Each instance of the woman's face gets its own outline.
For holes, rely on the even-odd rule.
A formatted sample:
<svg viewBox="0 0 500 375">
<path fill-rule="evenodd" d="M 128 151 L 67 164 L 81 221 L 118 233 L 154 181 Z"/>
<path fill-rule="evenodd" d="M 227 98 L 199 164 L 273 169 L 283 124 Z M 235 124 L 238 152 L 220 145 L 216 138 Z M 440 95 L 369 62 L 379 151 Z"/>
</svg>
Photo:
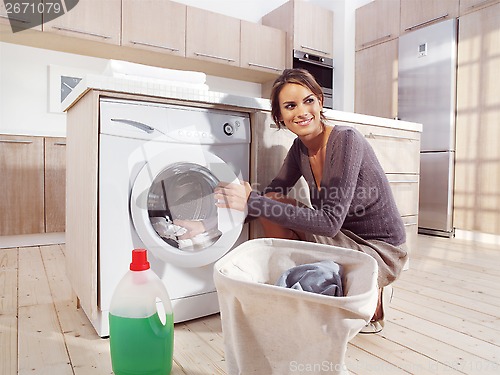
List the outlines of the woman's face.
<svg viewBox="0 0 500 375">
<path fill-rule="evenodd" d="M 298 136 L 308 138 L 313 137 L 319 134 L 324 130 L 321 121 L 321 116 L 322 104 L 316 95 L 308 88 L 299 84 L 287 83 L 283 87 L 278 97 L 279 99 L 281 118 L 287 128 Z"/>
</svg>

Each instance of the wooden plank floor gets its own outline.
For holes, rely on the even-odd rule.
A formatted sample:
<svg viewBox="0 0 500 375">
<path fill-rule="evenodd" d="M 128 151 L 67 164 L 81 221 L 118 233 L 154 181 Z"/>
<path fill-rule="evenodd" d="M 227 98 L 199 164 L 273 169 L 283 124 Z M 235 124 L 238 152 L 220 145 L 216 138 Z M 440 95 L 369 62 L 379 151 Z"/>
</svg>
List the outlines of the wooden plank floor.
<svg viewBox="0 0 500 375">
<path fill-rule="evenodd" d="M 413 251 L 410 267 L 394 285 L 394 297 L 391 304 L 385 329 L 377 335 L 359 335 L 348 345 L 347 364 L 351 374 L 500 374 L 500 247 L 491 245 L 419 235 L 418 249 Z M 112 374 L 109 350 L 109 341 L 98 337 L 82 310 L 76 309 L 71 290 L 65 275 L 64 260 L 64 245 L 0 249 L 0 375 L 23 374 L 71 375 Z M 185 323 L 175 324 L 174 374 L 226 374 L 220 316 L 215 315 Z"/>
</svg>

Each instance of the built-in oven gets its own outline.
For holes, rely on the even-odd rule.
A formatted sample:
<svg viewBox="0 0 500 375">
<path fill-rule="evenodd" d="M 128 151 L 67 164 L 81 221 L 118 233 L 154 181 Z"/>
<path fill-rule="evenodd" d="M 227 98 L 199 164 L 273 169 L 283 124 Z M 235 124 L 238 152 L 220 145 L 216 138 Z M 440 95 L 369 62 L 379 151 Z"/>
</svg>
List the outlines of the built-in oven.
<svg viewBox="0 0 500 375">
<path fill-rule="evenodd" d="M 334 63 L 333 59 L 316 55 L 306 52 L 294 50 L 293 57 L 293 68 L 301 68 L 305 69 L 311 73 L 322 88 L 324 95 L 324 100 L 323 107 L 333 109 L 333 94 L 334 72 Z"/>
</svg>

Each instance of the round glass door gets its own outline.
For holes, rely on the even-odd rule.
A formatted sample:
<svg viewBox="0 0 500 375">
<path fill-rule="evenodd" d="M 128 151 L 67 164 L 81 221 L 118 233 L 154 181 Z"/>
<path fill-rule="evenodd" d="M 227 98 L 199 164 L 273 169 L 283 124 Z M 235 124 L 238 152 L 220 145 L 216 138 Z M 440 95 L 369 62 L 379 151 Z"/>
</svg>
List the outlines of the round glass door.
<svg viewBox="0 0 500 375">
<path fill-rule="evenodd" d="M 132 189 L 130 205 L 132 218 L 136 231 L 146 247 L 162 260 L 184 267 L 197 267 L 214 262 L 227 252 L 238 238 L 244 221 L 244 213 L 234 210 L 217 208 L 215 204 L 214 189 L 219 181 L 238 182 L 237 178 L 226 163 L 211 153 L 196 154 L 191 156 L 189 162 L 176 160 L 181 157 L 170 148 L 168 154 L 160 154 L 150 160 L 140 171 Z M 187 153 L 183 148 L 182 156 Z"/>
</svg>

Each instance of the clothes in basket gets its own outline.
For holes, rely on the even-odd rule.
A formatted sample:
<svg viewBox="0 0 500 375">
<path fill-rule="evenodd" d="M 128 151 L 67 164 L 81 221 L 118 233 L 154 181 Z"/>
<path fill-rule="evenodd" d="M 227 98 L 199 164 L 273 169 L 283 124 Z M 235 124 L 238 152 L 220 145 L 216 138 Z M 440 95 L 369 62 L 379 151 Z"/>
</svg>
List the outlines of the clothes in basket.
<svg viewBox="0 0 500 375">
<path fill-rule="evenodd" d="M 377 265 L 375 260 L 368 255 L 358 251 L 327 245 L 299 241 L 276 239 L 255 239 L 243 243 L 216 262 L 214 270 L 214 279 L 218 294 L 224 339 L 225 357 L 229 374 L 258 374 L 275 375 L 309 373 L 349 374 L 344 362 L 348 343 L 371 319 L 377 304 Z M 284 272 L 297 266 L 331 259 L 342 267 L 342 278 L 343 296 L 339 297 L 306 292 L 274 285 Z"/>
</svg>

